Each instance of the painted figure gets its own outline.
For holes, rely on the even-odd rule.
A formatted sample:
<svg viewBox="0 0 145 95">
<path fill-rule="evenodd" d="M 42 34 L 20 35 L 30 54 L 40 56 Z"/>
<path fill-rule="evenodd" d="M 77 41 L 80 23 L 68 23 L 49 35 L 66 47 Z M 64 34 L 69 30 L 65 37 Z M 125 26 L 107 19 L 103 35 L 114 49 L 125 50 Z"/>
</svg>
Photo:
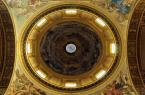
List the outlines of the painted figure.
<svg viewBox="0 0 145 95">
<path fill-rule="evenodd" d="M 107 2 L 109 7 L 115 7 L 119 10 L 117 11 L 123 14 L 128 14 L 130 10 L 130 6 L 131 8 L 130 4 L 128 4 L 124 3 L 124 0 L 106 0 L 106 2 Z"/>
<path fill-rule="evenodd" d="M 35 87 L 34 84 L 29 81 L 24 74 L 20 74 L 19 70 L 16 70 L 16 74 L 15 72 L 16 78 L 11 85 L 11 86 L 8 93 L 6 94 L 9 95 L 47 95 L 45 92 Z"/>
</svg>

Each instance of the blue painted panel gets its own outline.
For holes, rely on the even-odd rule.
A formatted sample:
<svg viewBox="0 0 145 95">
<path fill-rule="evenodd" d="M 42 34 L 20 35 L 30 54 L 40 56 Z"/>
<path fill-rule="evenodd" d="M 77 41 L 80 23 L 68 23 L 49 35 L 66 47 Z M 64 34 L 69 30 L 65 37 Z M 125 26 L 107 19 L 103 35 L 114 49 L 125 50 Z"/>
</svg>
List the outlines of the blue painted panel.
<svg viewBox="0 0 145 95">
<path fill-rule="evenodd" d="M 113 0 L 111 1 L 113 4 L 120 5 L 121 5 L 123 1 L 124 0 Z"/>
<path fill-rule="evenodd" d="M 125 5 L 121 5 L 119 8 L 119 11 L 124 14 L 125 14 L 129 13 L 130 9 L 130 6 Z"/>
</svg>

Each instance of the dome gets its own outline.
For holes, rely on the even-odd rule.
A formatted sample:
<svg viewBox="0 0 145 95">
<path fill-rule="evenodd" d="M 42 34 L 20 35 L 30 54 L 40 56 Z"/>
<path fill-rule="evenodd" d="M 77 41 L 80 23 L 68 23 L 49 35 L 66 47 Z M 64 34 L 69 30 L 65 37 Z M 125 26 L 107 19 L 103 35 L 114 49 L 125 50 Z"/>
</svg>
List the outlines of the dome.
<svg viewBox="0 0 145 95">
<path fill-rule="evenodd" d="M 79 4 L 62 4 L 61 6 L 57 5 L 49 8 L 47 8 L 35 17 L 31 19 L 33 20 L 25 27 L 21 42 L 21 53 L 23 61 L 23 65 L 28 74 L 37 82 L 46 89 L 52 91 L 52 90 L 59 93 L 60 91 L 65 93 L 79 93 L 84 90 L 88 90 L 88 92 L 90 88 L 95 88 L 99 86 L 105 80 L 109 78 L 109 77 L 117 67 L 119 64 L 121 48 L 121 41 L 120 37 L 116 28 L 107 17 L 100 13 L 100 12 L 89 6 Z"/>
</svg>

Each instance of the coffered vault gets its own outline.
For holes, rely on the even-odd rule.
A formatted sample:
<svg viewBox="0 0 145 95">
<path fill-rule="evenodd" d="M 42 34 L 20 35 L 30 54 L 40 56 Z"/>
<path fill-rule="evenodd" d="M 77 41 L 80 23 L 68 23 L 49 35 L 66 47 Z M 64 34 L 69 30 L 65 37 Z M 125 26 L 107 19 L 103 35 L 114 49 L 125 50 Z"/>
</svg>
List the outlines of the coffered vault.
<svg viewBox="0 0 145 95">
<path fill-rule="evenodd" d="M 14 32 L 13 23 L 12 21 L 9 13 L 8 10 L 2 1 L 0 1 L 0 95 L 3 95 L 5 92 L 9 84 L 13 71 L 14 64 L 15 54 L 15 43 Z"/>
</svg>

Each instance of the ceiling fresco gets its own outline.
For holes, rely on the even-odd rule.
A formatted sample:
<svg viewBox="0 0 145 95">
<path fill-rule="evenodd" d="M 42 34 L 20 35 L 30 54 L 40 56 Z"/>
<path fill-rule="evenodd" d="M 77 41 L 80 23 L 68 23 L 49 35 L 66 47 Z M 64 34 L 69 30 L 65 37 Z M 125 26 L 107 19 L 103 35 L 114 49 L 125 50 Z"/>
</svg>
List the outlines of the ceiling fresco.
<svg viewBox="0 0 145 95">
<path fill-rule="evenodd" d="M 133 10 L 132 10 L 135 5 L 137 1 L 135 0 L 78 0 L 73 2 L 83 2 L 93 5 L 91 6 L 96 6 L 96 8 L 98 8 L 108 16 L 120 31 L 119 31 L 124 43 L 123 42 L 124 47 L 126 47 L 127 35 L 127 31 L 129 20 L 131 16 Z M 43 9 L 43 7 L 66 1 L 69 2 L 69 0 L 2 0 L 5 2 L 9 9 L 11 14 L 12 14 L 16 29 L 16 40 L 17 44 L 19 41 L 19 37 L 23 34 L 22 31 L 29 19 L 33 17 L 38 12 Z M 127 58 L 127 54 L 124 54 L 124 59 L 121 64 L 119 69 L 118 72 L 111 77 L 113 79 L 99 89 L 94 93 L 88 95 L 138 95 L 132 83 L 128 67 Z M 21 69 L 21 60 L 19 52 L 17 52 L 16 56 L 16 63 L 14 72 L 11 83 L 6 93 L 6 95 L 54 95 L 50 92 L 48 92 L 42 89 L 36 84 L 32 81 L 25 75 Z M 65 74 L 69 74 L 72 72 L 66 72 L 58 71 Z M 72 93 L 68 95 L 77 95 Z M 63 70 L 62 67 L 61 70 Z M 64 94 L 67 95 L 69 94 Z M 79 95 L 81 94 L 76 94 Z"/>
<path fill-rule="evenodd" d="M 128 15 L 132 9 L 134 5 L 136 2 L 136 0 L 92 0 L 91 2 L 96 5 L 100 6 L 107 9 L 110 13 L 114 15 L 117 21 L 118 20 L 120 22 L 122 22 L 128 19 Z"/>
<path fill-rule="evenodd" d="M 98 36 L 97 35 L 90 27 L 77 22 L 63 22 L 65 23 L 61 23 L 54 26 L 47 32 L 46 36 L 44 36 L 42 40 L 42 44 L 40 46 L 41 55 L 43 59 L 47 65 L 49 67 L 55 71 L 61 74 L 68 75 L 78 75 L 84 73 L 88 71 L 93 67 L 101 52 L 100 53 L 102 46 L 101 48 L 101 43 Z M 80 58 L 84 59 L 80 61 Z M 87 52 L 87 54 L 86 54 L 83 52 Z M 62 34 L 63 32 L 63 35 L 60 35 Z M 68 62 L 69 59 L 69 64 Z M 61 31 L 61 34 L 60 33 Z M 58 60 L 55 60 L 56 59 Z"/>
<path fill-rule="evenodd" d="M 9 87 L 7 92 L 6 95 L 54 95 L 52 94 L 44 91 L 35 84 L 34 84 L 31 82 L 29 80 L 18 68 L 15 68 L 15 72 L 13 76 L 13 80 Z M 108 85 L 103 89 L 94 93 L 90 94 L 91 95 L 137 95 L 128 76 L 129 76 L 129 71 L 128 73 L 127 68 L 124 68 L 124 70 L 120 72 L 118 76 L 115 79 L 115 80 Z M 71 95 L 75 95 L 77 94 L 73 94 Z"/>
</svg>

